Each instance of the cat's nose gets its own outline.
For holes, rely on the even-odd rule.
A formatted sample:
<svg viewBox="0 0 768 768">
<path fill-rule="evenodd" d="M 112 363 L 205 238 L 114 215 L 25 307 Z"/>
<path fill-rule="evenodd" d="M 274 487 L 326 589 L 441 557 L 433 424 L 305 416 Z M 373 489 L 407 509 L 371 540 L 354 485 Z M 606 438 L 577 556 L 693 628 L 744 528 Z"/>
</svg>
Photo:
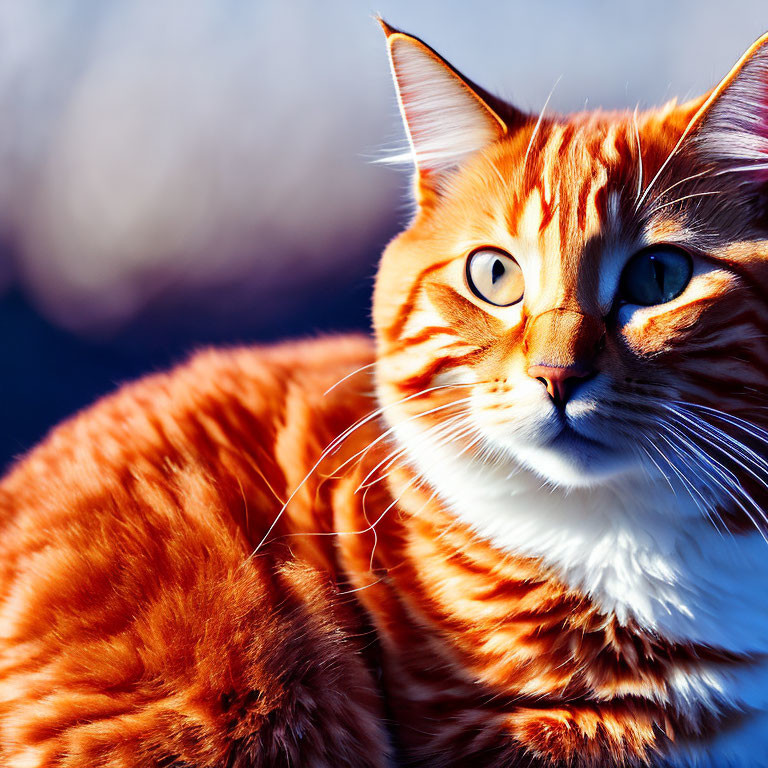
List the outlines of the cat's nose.
<svg viewBox="0 0 768 768">
<path fill-rule="evenodd" d="M 579 382 L 592 376 L 594 372 L 586 368 L 573 365 L 565 367 L 541 365 L 534 365 L 529 367 L 527 372 L 530 377 L 538 380 L 545 386 L 548 393 L 557 407 L 562 408 L 566 405 L 574 389 Z"/>
</svg>

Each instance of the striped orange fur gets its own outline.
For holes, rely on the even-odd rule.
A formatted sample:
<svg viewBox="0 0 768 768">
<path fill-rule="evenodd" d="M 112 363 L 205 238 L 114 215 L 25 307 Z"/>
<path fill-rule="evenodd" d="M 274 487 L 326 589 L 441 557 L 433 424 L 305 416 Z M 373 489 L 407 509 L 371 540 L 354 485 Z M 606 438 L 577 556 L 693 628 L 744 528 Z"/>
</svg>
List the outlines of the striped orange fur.
<svg viewBox="0 0 768 768">
<path fill-rule="evenodd" d="M 252 766 L 712 766 L 768 765 L 768 550 L 766 546 L 768 393 L 768 41 L 759 41 L 707 97 L 646 112 L 525 115 L 469 82 L 422 42 L 383 24 L 415 168 L 415 218 L 383 253 L 374 295 L 375 342 L 353 337 L 199 354 L 184 366 L 125 387 L 59 427 L 0 482 L 0 764 L 9 768 L 244 768 Z"/>
</svg>

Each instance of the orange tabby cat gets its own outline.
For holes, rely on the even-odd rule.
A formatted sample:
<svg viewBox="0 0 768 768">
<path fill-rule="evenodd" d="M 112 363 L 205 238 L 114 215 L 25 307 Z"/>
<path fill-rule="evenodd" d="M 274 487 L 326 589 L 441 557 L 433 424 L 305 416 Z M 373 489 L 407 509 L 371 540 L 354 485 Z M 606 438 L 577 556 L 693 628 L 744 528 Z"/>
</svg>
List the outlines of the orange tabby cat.
<svg viewBox="0 0 768 768">
<path fill-rule="evenodd" d="M 642 113 L 527 116 L 470 84 L 421 41 L 385 26 L 394 77 L 416 167 L 417 216 L 383 254 L 374 300 L 376 349 L 364 338 L 338 338 L 269 348 L 203 353 L 181 368 L 125 387 L 56 430 L 0 484 L 0 764 L 9 768 L 243 768 L 255 766 L 768 766 L 768 548 L 766 544 L 768 392 L 768 38 L 761 39 L 707 98 Z"/>
</svg>

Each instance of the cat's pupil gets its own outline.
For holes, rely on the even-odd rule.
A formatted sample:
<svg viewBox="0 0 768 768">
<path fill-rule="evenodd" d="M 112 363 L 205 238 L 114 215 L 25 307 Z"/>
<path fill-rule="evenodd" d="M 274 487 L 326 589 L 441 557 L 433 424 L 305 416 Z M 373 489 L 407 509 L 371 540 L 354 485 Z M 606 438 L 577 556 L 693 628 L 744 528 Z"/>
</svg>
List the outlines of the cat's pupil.
<svg viewBox="0 0 768 768">
<path fill-rule="evenodd" d="M 665 267 L 662 261 L 651 256 L 652 265 L 656 281 L 659 286 L 663 295 L 664 292 L 664 279 Z"/>
<path fill-rule="evenodd" d="M 495 284 L 499 278 L 501 278 L 506 271 L 504 266 L 500 259 L 496 259 L 492 267 L 492 283 Z"/>
</svg>

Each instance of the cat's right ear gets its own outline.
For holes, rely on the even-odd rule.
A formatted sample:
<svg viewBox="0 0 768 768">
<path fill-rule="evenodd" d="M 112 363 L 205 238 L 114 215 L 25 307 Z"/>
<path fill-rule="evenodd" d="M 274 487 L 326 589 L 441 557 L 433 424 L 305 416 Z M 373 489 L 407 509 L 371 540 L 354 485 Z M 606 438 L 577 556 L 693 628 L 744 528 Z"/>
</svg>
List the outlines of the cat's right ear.
<svg viewBox="0 0 768 768">
<path fill-rule="evenodd" d="M 508 134 L 509 124 L 492 107 L 483 93 L 431 48 L 417 38 L 395 29 L 379 18 L 379 22 L 385 32 L 391 67 L 399 105 L 410 147 L 410 154 L 416 169 L 416 193 L 419 204 L 425 204 L 433 195 L 438 193 L 446 178 L 464 159 Z"/>
</svg>

